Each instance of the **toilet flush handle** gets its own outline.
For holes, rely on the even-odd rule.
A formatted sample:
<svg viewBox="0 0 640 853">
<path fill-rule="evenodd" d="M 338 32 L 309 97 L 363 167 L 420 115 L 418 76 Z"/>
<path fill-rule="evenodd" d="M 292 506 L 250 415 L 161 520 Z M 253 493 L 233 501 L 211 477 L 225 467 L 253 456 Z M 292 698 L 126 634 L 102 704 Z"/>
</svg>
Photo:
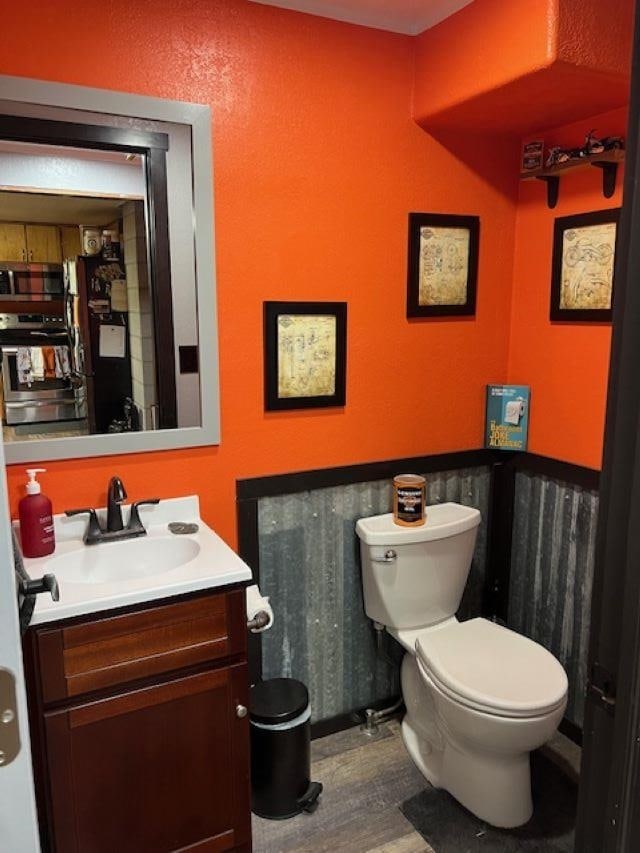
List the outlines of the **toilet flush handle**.
<svg viewBox="0 0 640 853">
<path fill-rule="evenodd" d="M 389 563 L 395 561 L 397 557 L 396 551 L 392 549 L 387 549 L 382 557 L 372 557 L 372 562 Z"/>
</svg>

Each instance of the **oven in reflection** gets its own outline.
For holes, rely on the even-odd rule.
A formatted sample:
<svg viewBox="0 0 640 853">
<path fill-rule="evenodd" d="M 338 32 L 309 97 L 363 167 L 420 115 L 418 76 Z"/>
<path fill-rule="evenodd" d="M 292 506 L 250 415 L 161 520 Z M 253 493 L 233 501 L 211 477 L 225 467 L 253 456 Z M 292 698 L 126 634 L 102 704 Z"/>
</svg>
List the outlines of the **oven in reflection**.
<svg viewBox="0 0 640 853">
<path fill-rule="evenodd" d="M 58 344 L 20 346 L 3 344 L 0 348 L 2 359 L 2 372 L 5 418 L 5 423 L 10 426 L 29 424 L 60 424 L 70 430 L 81 430 L 86 417 L 86 398 L 83 386 L 74 387 L 70 367 L 66 369 L 61 364 L 67 356 L 60 356 L 68 347 Z M 27 359 L 30 363 L 30 369 L 25 368 Z"/>
</svg>

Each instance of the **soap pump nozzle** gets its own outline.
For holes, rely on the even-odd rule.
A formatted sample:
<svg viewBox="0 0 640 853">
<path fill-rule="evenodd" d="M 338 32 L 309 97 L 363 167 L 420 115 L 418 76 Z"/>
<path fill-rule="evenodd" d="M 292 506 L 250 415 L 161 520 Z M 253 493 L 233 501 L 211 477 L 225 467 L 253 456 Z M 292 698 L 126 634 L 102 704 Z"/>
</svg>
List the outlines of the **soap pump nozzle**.
<svg viewBox="0 0 640 853">
<path fill-rule="evenodd" d="M 42 468 L 34 468 L 30 469 L 25 469 L 29 479 L 26 485 L 26 490 L 28 495 L 40 494 L 41 490 L 41 484 L 36 480 L 37 474 L 46 472 L 46 469 Z"/>
</svg>

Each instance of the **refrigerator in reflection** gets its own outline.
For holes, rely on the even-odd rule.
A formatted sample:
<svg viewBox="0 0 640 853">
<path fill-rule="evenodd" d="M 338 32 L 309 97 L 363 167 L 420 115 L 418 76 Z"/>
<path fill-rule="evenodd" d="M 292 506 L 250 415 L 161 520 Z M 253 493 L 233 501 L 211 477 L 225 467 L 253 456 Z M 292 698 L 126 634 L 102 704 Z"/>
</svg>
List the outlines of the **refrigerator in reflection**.
<svg viewBox="0 0 640 853">
<path fill-rule="evenodd" d="M 66 302 L 67 323 L 70 329 L 73 356 L 77 369 L 86 379 L 88 416 L 90 432 L 98 434 L 138 428 L 137 410 L 130 404 L 133 395 L 129 333 L 129 318 L 122 292 L 126 293 L 126 281 L 123 261 L 115 259 L 104 259 L 98 256 L 79 256 L 76 260 L 65 262 Z"/>
</svg>

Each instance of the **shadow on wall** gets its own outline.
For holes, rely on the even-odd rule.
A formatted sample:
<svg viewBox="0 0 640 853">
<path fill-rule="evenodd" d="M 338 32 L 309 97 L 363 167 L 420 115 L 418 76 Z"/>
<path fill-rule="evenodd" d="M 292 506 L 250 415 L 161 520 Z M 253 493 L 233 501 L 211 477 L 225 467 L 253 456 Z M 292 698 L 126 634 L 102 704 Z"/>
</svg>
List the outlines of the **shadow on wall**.
<svg viewBox="0 0 640 853">
<path fill-rule="evenodd" d="M 290 676 L 299 679 L 309 686 L 313 721 L 319 721 L 357 710 L 399 694 L 399 671 L 377 656 L 374 629 L 365 614 L 362 594 L 359 545 L 354 526 L 358 518 L 390 512 L 392 501 L 391 483 L 383 480 L 260 499 L 259 504 L 259 541 L 260 583 L 263 594 L 270 596 L 275 616 L 274 627 L 262 635 L 263 678 Z M 483 519 L 479 532 L 472 568 L 458 616 L 464 619 L 481 614 L 485 572 L 490 481 L 489 467 L 427 475 L 428 503 L 454 501 L 480 509 Z"/>
<path fill-rule="evenodd" d="M 467 128 L 455 129 L 435 127 L 426 131 L 445 149 L 514 204 L 514 217 L 519 188 L 521 146 L 519 137 L 515 134 L 506 133 L 473 132 Z"/>
</svg>

